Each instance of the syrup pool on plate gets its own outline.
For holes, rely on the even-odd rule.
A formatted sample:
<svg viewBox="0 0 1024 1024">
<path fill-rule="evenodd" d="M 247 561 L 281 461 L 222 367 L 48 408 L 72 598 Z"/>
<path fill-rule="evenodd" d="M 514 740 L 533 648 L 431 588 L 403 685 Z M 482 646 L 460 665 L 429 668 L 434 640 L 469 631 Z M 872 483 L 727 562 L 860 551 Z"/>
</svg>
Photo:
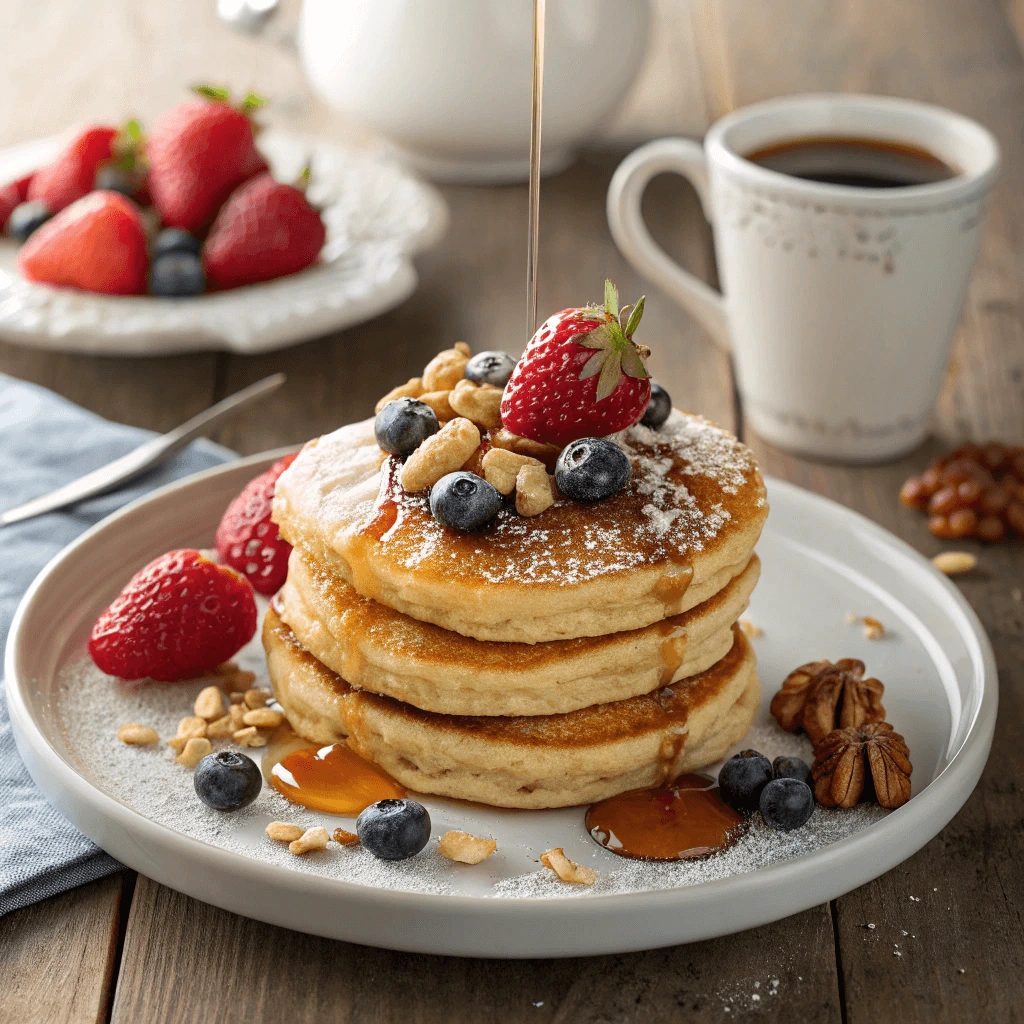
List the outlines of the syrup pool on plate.
<svg viewBox="0 0 1024 1024">
<path fill-rule="evenodd" d="M 405 790 L 385 771 L 356 753 L 345 744 L 313 745 L 287 728 L 273 736 L 263 757 L 262 772 L 267 783 L 289 800 L 313 810 L 346 817 L 355 817 L 368 806 L 380 800 L 405 797 Z"/>
<path fill-rule="evenodd" d="M 722 851 L 736 842 L 743 830 L 744 818 L 720 799 L 715 780 L 700 774 L 684 774 L 668 786 L 626 792 L 592 805 L 586 813 L 586 826 L 594 840 L 611 852 L 632 859 L 667 861 L 698 858 Z"/>
</svg>

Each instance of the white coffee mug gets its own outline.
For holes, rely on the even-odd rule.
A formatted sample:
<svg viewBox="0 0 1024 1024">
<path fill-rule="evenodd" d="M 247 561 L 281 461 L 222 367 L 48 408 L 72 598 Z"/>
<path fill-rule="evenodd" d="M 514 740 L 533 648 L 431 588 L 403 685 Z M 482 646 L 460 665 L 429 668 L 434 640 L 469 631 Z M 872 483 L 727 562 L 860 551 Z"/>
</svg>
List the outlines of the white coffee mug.
<svg viewBox="0 0 1024 1024">
<path fill-rule="evenodd" d="M 922 442 L 941 383 L 977 249 L 984 204 L 998 173 L 999 151 L 995 138 L 978 124 L 949 111 L 916 102 L 868 96 L 823 94 L 779 98 L 736 111 L 712 125 L 702 145 L 686 139 L 661 139 L 638 148 L 616 169 L 606 207 L 613 237 L 631 264 L 698 318 L 732 355 L 747 422 L 764 439 L 794 452 L 852 462 L 892 459 Z M 851 187 L 792 177 L 745 160 L 744 155 L 777 143 L 815 137 L 860 138 L 910 144 L 932 153 L 957 173 L 934 183 L 888 188 Z M 674 263 L 652 238 L 642 218 L 641 201 L 647 182 L 666 170 L 680 174 L 693 183 L 713 230 L 721 294 Z"/>
</svg>

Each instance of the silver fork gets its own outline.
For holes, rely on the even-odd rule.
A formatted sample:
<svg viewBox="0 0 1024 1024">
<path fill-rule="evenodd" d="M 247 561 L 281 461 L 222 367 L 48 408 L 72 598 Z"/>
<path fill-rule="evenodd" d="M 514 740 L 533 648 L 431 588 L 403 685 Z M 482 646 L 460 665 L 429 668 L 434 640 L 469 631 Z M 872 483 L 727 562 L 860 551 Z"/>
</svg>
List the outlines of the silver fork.
<svg viewBox="0 0 1024 1024">
<path fill-rule="evenodd" d="M 151 440 L 123 456 L 49 493 L 33 499 L 19 506 L 0 513 L 0 526 L 22 521 L 111 491 L 158 465 L 179 451 L 194 439 L 212 430 L 249 405 L 277 390 L 285 381 L 285 374 L 277 373 L 261 380 L 224 399 L 167 433 Z"/>
</svg>

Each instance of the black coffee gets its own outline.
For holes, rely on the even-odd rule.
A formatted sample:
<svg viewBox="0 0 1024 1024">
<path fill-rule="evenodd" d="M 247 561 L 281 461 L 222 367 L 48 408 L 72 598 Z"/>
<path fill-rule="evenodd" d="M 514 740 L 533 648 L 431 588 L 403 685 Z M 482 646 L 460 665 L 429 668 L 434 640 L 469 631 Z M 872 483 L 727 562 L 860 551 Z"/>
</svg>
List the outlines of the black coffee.
<svg viewBox="0 0 1024 1024">
<path fill-rule="evenodd" d="M 801 179 L 839 185 L 873 189 L 904 187 L 931 183 L 955 177 L 958 172 L 930 152 L 912 145 L 882 140 L 848 137 L 806 137 L 778 142 L 746 154 L 746 159 L 768 169 Z"/>
</svg>

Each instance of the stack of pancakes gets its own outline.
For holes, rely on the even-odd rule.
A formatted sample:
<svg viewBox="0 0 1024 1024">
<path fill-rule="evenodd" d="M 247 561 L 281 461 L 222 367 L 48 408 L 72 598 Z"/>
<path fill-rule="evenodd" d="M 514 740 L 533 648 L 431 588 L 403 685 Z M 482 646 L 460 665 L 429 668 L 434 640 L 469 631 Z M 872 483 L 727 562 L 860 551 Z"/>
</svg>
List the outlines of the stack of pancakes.
<svg viewBox="0 0 1024 1024">
<path fill-rule="evenodd" d="M 753 651 L 737 624 L 759 575 L 759 562 L 753 550 L 768 512 L 763 483 L 752 454 L 731 434 L 700 418 L 675 412 L 657 431 L 638 425 L 615 437 L 633 464 L 633 478 L 622 492 L 603 502 L 585 506 L 561 497 L 542 514 L 527 518 L 508 507 L 481 533 L 456 534 L 432 519 L 426 495 L 405 493 L 398 482 L 398 464 L 375 444 L 372 419 L 348 426 L 308 444 L 277 484 L 273 517 L 293 549 L 286 583 L 266 617 L 263 636 L 274 690 L 296 732 L 320 744 L 345 741 L 411 790 L 507 807 L 542 808 L 588 803 L 631 789 L 656 785 L 718 760 L 748 729 L 760 696 Z"/>
</svg>

